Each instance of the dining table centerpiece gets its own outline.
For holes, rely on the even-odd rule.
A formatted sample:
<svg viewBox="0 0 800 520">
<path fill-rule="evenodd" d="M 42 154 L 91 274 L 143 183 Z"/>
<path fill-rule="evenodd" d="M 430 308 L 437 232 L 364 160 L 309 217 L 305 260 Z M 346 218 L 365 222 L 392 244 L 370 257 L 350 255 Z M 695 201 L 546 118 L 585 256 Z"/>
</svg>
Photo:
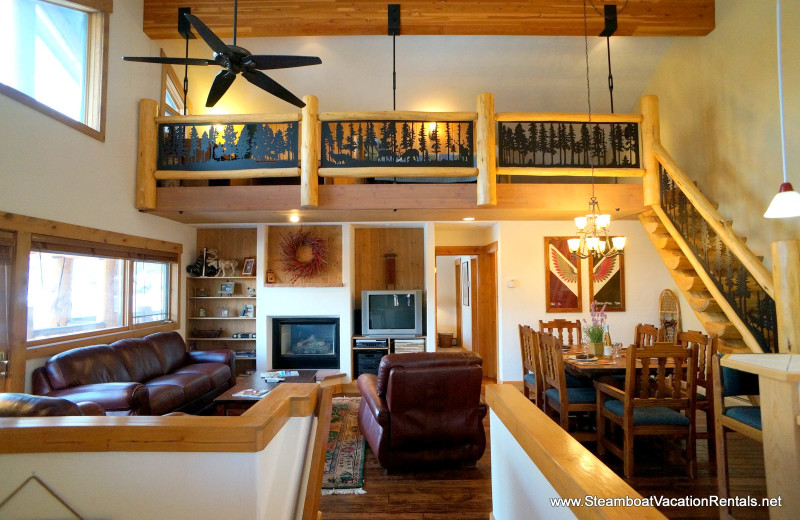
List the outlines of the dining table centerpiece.
<svg viewBox="0 0 800 520">
<path fill-rule="evenodd" d="M 583 318 L 583 325 L 582 329 L 584 341 L 589 345 L 591 351 L 598 358 L 602 357 L 604 353 L 604 347 L 603 340 L 606 327 L 606 321 L 607 317 L 605 311 L 605 305 L 598 309 L 600 304 L 596 301 L 593 301 L 590 306 L 590 322 Z"/>
</svg>

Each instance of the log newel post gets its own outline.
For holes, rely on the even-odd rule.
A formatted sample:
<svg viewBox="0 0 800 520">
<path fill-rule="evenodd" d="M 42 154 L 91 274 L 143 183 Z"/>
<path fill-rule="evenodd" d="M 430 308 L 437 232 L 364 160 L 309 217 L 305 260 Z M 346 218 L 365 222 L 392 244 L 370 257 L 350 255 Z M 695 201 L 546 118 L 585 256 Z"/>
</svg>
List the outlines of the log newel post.
<svg viewBox="0 0 800 520">
<path fill-rule="evenodd" d="M 774 289 L 777 320 L 779 352 L 783 353 L 800 354 L 800 300 L 800 240 L 774 241 L 771 246 L 772 256 Z"/>
<path fill-rule="evenodd" d="M 641 127 L 641 145 L 642 161 L 645 171 L 643 179 L 643 197 L 645 206 L 659 205 L 660 199 L 659 164 L 653 152 L 653 143 L 660 143 L 660 126 L 658 100 L 657 96 L 650 95 L 640 98 L 640 111 L 643 119 Z"/>
<path fill-rule="evenodd" d="M 315 96 L 308 95 L 302 98 L 306 106 L 302 109 L 300 161 L 301 207 L 318 207 L 318 193 L 320 136 L 318 102 Z"/>
<path fill-rule="evenodd" d="M 494 99 L 491 93 L 478 94 L 477 105 L 476 140 L 475 145 L 476 165 L 478 170 L 477 181 L 477 204 L 480 206 L 497 205 L 496 182 L 497 171 L 496 156 L 496 127 L 494 109 Z"/>
<path fill-rule="evenodd" d="M 154 119 L 158 116 L 158 105 L 156 101 L 148 99 L 141 99 L 139 105 L 138 129 L 139 131 L 138 144 L 136 209 L 140 210 L 156 210 L 156 180 L 154 175 L 157 167 L 158 133 L 158 126 Z"/>
</svg>

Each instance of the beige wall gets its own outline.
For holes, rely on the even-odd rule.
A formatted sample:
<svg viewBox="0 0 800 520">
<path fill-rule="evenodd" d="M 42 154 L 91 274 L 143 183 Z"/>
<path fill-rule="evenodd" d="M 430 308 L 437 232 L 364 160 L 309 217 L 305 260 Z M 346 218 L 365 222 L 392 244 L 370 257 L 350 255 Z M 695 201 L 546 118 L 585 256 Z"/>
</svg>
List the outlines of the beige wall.
<svg viewBox="0 0 800 520">
<path fill-rule="evenodd" d="M 716 4 L 716 29 L 705 38 L 676 38 L 662 59 L 644 93 L 658 95 L 660 103 L 662 143 L 710 200 L 718 202 L 720 214 L 733 223 L 736 232 L 748 238 L 748 245 L 756 254 L 764 256 L 766 265 L 771 269 L 769 242 L 800 237 L 800 218 L 775 221 L 763 218 L 763 214 L 777 190 L 782 178 L 777 69 L 776 1 L 718 0 Z M 796 189 L 800 188 L 800 74 L 800 34 L 795 30 L 800 23 L 800 0 L 784 0 L 782 9 L 784 96 L 788 174 Z"/>
</svg>

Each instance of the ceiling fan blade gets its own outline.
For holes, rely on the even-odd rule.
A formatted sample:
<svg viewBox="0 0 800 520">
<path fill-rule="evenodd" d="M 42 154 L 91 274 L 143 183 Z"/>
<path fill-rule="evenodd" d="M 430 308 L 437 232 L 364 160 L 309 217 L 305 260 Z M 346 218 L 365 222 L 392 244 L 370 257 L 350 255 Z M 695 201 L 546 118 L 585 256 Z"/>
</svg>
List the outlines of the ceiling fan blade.
<svg viewBox="0 0 800 520">
<path fill-rule="evenodd" d="M 301 108 L 305 107 L 305 103 L 278 83 L 264 74 L 258 71 L 249 71 L 245 70 L 242 73 L 246 80 L 264 90 L 289 103 Z"/>
<path fill-rule="evenodd" d="M 273 55 L 252 55 L 245 58 L 244 62 L 253 62 L 253 69 L 264 70 L 285 68 L 305 66 L 321 64 L 321 60 L 319 57 L 305 56 Z"/>
<path fill-rule="evenodd" d="M 153 63 L 177 65 L 206 65 L 217 64 L 214 60 L 201 59 L 195 58 L 183 58 L 161 57 L 123 57 L 123 60 L 127 61 L 138 62 Z"/>
<path fill-rule="evenodd" d="M 225 93 L 231 85 L 235 79 L 236 74 L 226 70 L 221 70 L 216 76 L 212 84 L 207 100 L 206 107 L 213 107 Z"/>
<path fill-rule="evenodd" d="M 185 13 L 186 17 L 197 32 L 213 51 L 220 54 L 229 54 L 229 49 L 227 45 L 197 17 L 189 13 Z"/>
</svg>

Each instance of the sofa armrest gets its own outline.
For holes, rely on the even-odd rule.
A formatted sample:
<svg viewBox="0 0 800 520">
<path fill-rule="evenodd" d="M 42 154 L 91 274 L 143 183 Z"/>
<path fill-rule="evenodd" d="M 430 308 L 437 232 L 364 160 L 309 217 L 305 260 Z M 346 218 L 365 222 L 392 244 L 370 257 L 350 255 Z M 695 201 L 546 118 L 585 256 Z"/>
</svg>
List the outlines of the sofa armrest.
<svg viewBox="0 0 800 520">
<path fill-rule="evenodd" d="M 106 415 L 104 407 L 97 403 L 88 401 L 84 401 L 76 403 L 78 407 L 81 411 L 82 415 L 87 416 L 104 416 Z"/>
<path fill-rule="evenodd" d="M 361 374 L 357 380 L 357 385 L 362 397 L 362 402 L 365 402 L 372 415 L 375 417 L 377 423 L 384 429 L 388 429 L 390 425 L 390 414 L 386 400 L 380 397 L 377 390 L 377 376 L 373 374 Z"/>
<path fill-rule="evenodd" d="M 136 382 L 126 382 L 124 383 L 103 383 L 77 386 L 53 391 L 46 395 L 53 397 L 60 397 L 76 403 L 89 401 L 99 405 L 109 412 L 128 411 L 130 415 L 150 415 L 149 392 L 146 386 Z"/>
<path fill-rule="evenodd" d="M 187 354 L 187 363 L 219 363 L 226 364 L 230 367 L 231 377 L 230 385 L 233 386 L 236 384 L 236 380 L 235 351 L 228 349 L 215 349 L 217 350 L 195 351 L 189 351 Z"/>
</svg>

